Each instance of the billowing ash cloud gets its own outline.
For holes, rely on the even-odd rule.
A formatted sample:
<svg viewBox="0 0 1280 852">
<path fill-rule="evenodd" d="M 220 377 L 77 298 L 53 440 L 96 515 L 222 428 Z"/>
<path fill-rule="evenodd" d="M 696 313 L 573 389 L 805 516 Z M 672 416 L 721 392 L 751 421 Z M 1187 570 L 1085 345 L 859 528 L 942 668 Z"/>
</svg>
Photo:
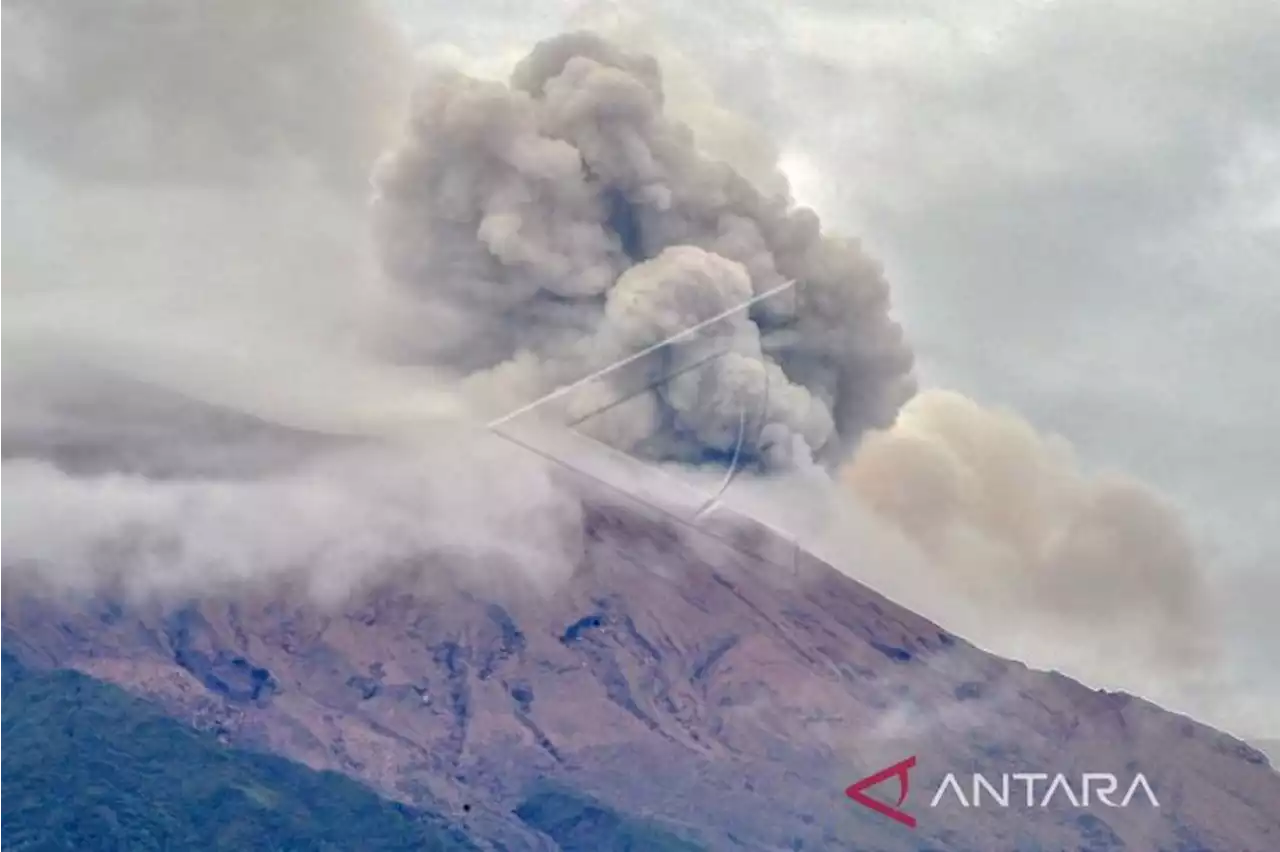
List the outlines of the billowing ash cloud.
<svg viewBox="0 0 1280 852">
<path fill-rule="evenodd" d="M 954 392 L 925 391 L 906 405 L 893 429 L 869 435 L 841 476 L 846 485 L 923 552 L 936 579 L 957 594 L 983 603 L 967 616 L 952 608 L 964 625 L 953 625 L 978 641 L 990 641 L 1002 650 L 1039 659 L 1056 655 L 1056 666 L 1074 656 L 1086 676 L 1133 669 L 1135 662 L 1182 674 L 1210 660 L 1212 627 L 1204 567 L 1181 516 L 1163 496 L 1129 477 L 1085 471 L 1063 439 L 1042 434 L 1015 413 L 985 408 Z M 1057 650 L 1046 656 L 1033 644 L 1050 635 Z"/>
<path fill-rule="evenodd" d="M 692 132 L 664 115 L 661 76 L 654 62 L 584 33 L 543 42 L 515 67 L 508 86 L 443 70 L 429 77 L 415 96 L 408 132 L 377 172 L 377 229 L 385 268 L 405 294 L 409 355 L 455 370 L 496 411 L 508 410 L 623 361 L 626 366 L 563 397 L 555 416 L 642 458 L 698 464 L 730 460 L 739 449 L 761 469 L 775 473 L 811 459 L 835 472 L 843 487 L 827 488 L 810 477 L 739 478 L 726 502 L 772 521 L 847 572 L 998 652 L 1112 686 L 1139 683 L 1148 688 L 1205 677 L 1215 654 L 1203 566 L 1179 515 L 1160 495 L 1130 479 L 1088 473 L 1063 445 L 1011 414 L 987 410 L 958 394 L 931 392 L 912 397 L 911 355 L 889 313 L 886 280 L 858 246 L 823 234 L 813 213 L 759 191 L 727 166 L 701 155 Z M 627 360 L 691 327 L 699 330 L 633 363 Z M 797 284 L 727 317 L 725 312 L 792 280 Z M 783 503 L 813 510 L 810 519 L 781 519 Z M 850 494 L 873 515 L 856 519 Z"/>
<path fill-rule="evenodd" d="M 541 43 L 515 68 L 508 86 L 447 71 L 431 74 L 416 93 L 407 133 L 377 173 L 377 225 L 386 271 L 422 306 L 419 316 L 449 319 L 408 329 L 413 355 L 470 376 L 496 406 L 524 404 L 567 382 L 588 376 L 739 306 L 744 308 L 630 364 L 569 401 L 564 414 L 600 439 L 649 459 L 697 463 L 734 456 L 769 470 L 809 461 L 838 465 L 868 428 L 887 425 L 913 390 L 912 355 L 889 311 L 888 287 L 879 267 L 855 242 L 822 234 L 814 212 L 794 206 L 786 195 L 766 196 L 728 166 L 702 155 L 688 127 L 665 116 L 661 75 L 654 59 L 629 53 L 589 33 L 574 33 Z"/>
</svg>

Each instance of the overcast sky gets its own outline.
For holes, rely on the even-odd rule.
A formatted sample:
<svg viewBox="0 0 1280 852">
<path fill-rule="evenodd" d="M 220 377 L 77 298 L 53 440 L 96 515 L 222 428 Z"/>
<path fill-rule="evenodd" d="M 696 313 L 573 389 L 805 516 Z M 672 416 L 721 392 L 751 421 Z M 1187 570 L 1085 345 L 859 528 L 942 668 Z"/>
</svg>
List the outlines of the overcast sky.
<svg viewBox="0 0 1280 852">
<path fill-rule="evenodd" d="M 900 318 L 917 350 L 923 384 L 957 389 L 988 405 L 1010 406 L 1043 429 L 1068 436 L 1088 465 L 1122 468 L 1160 487 L 1184 507 L 1226 600 L 1239 666 L 1271 671 L 1280 646 L 1280 498 L 1273 483 L 1280 470 L 1280 334 L 1280 5 L 1269 0 L 1077 2 L 791 2 L 716 2 L 546 3 L 472 2 L 462 18 L 411 0 L 395 0 L 396 13 L 419 49 L 493 58 L 495 73 L 536 40 L 581 23 L 619 22 L 657 37 L 685 56 L 723 105 L 756 122 L 776 143 L 798 199 L 815 207 L 828 225 L 863 238 L 888 269 Z"/>
</svg>

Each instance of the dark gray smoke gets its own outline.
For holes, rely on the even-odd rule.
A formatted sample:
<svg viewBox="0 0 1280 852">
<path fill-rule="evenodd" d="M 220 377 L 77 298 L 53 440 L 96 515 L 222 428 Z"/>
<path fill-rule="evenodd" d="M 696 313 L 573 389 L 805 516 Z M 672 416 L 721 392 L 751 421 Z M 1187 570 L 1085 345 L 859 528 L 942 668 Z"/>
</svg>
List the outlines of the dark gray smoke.
<svg viewBox="0 0 1280 852">
<path fill-rule="evenodd" d="M 653 58 L 627 52 L 590 33 L 573 33 L 542 42 L 516 67 L 508 86 L 447 71 L 430 75 L 415 94 L 407 133 L 377 173 L 377 229 L 386 270 L 422 307 L 421 326 L 409 329 L 415 355 L 467 375 L 495 405 L 517 406 L 627 358 L 741 305 L 744 309 L 655 351 L 569 398 L 559 413 L 604 441 L 649 459 L 701 462 L 739 456 L 767 470 L 811 461 L 835 467 L 867 429 L 888 425 L 914 390 L 912 355 L 889 311 L 889 290 L 878 265 L 855 242 L 822 234 L 817 216 L 782 195 L 766 196 L 728 166 L 702 155 L 688 127 L 665 116 L 661 74 Z"/>
</svg>

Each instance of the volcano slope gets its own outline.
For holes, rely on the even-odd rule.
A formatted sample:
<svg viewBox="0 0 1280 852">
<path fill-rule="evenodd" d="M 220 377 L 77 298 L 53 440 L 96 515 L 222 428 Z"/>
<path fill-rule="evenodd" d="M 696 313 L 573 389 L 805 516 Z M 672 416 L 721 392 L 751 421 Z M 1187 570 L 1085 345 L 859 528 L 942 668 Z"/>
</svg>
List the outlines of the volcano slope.
<svg viewBox="0 0 1280 852">
<path fill-rule="evenodd" d="M 660 820 L 673 833 L 710 850 L 942 850 L 972 852 L 1087 850 L 1263 852 L 1280 848 L 1280 778 L 1262 754 L 1232 737 L 1128 695 L 1094 691 L 1069 679 L 992 656 L 802 553 L 792 573 L 765 556 L 759 531 L 715 537 L 586 488 L 584 555 L 569 580 L 544 596 L 435 590 L 388 582 L 337 608 L 322 609 L 285 589 L 168 604 L 128 604 L 105 597 L 54 600 L 5 586 L 3 646 L 29 666 L 73 668 L 157 700 L 173 715 L 233 742 L 354 776 L 392 798 L 439 808 L 466 826 L 476 842 L 504 849 L 567 849 L 520 820 L 520 805 L 540 781 L 566 785 L 630 814 Z M 1017 786 L 1008 807 L 928 803 L 947 772 L 968 774 L 1113 772 L 1124 788 L 1137 771 L 1147 778 L 1161 805 L 1157 810 L 1140 794 L 1128 808 L 1075 808 L 1061 795 L 1046 808 L 1026 807 Z M 918 761 L 904 808 L 919 820 L 914 830 L 849 801 L 843 790 L 866 775 L 914 754 Z"/>
</svg>

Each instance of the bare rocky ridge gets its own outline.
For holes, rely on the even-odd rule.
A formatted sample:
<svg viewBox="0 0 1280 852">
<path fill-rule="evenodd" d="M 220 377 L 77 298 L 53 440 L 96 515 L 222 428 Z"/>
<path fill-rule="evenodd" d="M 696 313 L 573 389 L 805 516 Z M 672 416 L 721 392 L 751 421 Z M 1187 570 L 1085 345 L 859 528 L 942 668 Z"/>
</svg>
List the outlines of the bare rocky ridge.
<svg viewBox="0 0 1280 852">
<path fill-rule="evenodd" d="M 554 776 L 630 812 L 659 818 L 718 850 L 950 850 L 970 852 L 1089 850 L 1268 852 L 1280 848 L 1280 776 L 1261 753 L 1234 738 L 1130 696 L 1103 692 L 987 654 L 811 558 L 801 557 L 796 575 L 752 554 L 745 540 L 734 545 L 661 521 L 652 513 L 599 500 L 587 508 L 587 552 L 572 580 L 547 599 L 382 587 L 339 612 L 322 612 L 286 592 L 165 607 L 39 600 L 5 587 L 4 646 L 30 664 L 72 667 L 159 699 L 177 715 L 227 738 L 350 774 L 401 800 L 436 803 L 498 849 L 555 849 L 550 839 L 528 832 L 509 813 L 534 778 Z M 953 802 L 928 808 L 934 789 L 948 772 L 1081 772 L 1144 773 L 1162 803 L 1155 811 L 1139 798 L 1129 809 L 1074 809 L 1061 799 L 1046 809 L 962 808 Z M 909 755 L 919 757 L 906 807 L 920 820 L 913 831 L 852 803 L 842 793 L 851 782 Z"/>
</svg>

